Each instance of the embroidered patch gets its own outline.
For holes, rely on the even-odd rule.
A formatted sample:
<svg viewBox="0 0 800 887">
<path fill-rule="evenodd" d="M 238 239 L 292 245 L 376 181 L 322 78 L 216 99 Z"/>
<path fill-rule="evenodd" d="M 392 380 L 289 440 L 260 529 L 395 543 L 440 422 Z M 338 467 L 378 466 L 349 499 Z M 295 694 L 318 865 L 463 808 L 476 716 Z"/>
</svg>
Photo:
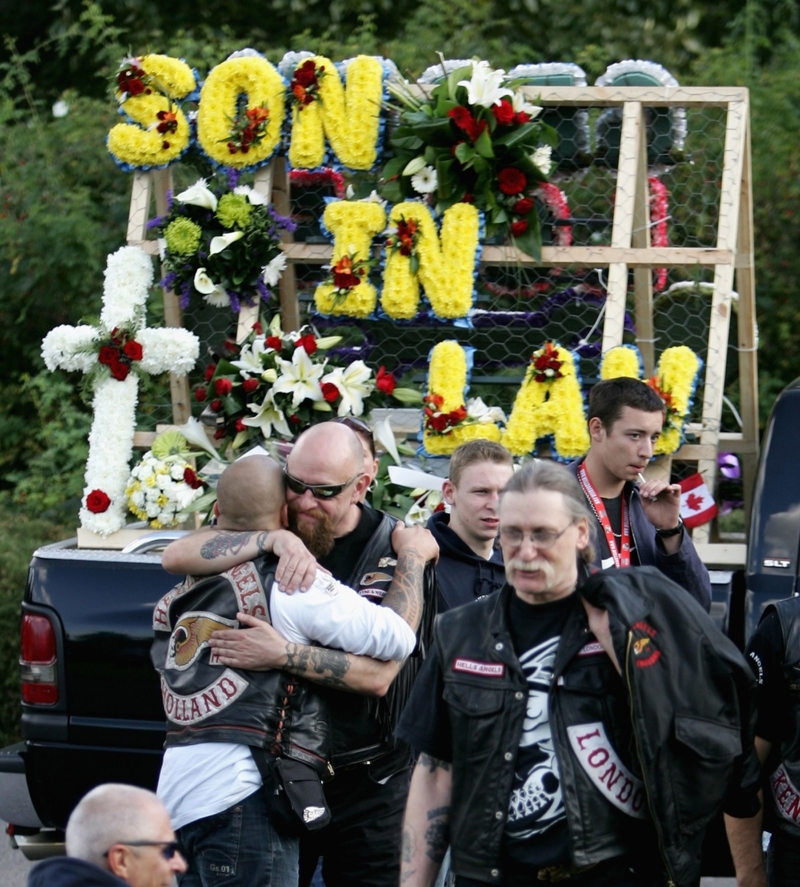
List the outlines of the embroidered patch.
<svg viewBox="0 0 800 887">
<path fill-rule="evenodd" d="M 252 563 L 247 562 L 230 569 L 224 575 L 231 581 L 241 611 L 254 617 L 267 618 L 267 603 L 260 575 Z"/>
<path fill-rule="evenodd" d="M 581 649 L 577 655 L 581 657 L 600 654 L 604 653 L 603 647 L 600 643 L 595 641 L 587 644 Z"/>
<path fill-rule="evenodd" d="M 770 787 L 777 809 L 784 818 L 795 824 L 800 823 L 800 793 L 789 778 L 789 777 L 782 763 L 770 778 Z"/>
<path fill-rule="evenodd" d="M 161 680 L 162 700 L 167 717 L 175 723 L 185 725 L 197 723 L 227 708 L 240 696 L 249 685 L 247 681 L 234 671 L 227 669 L 222 676 L 204 689 L 189 695 L 180 695 L 172 692 L 162 676 Z"/>
<path fill-rule="evenodd" d="M 398 565 L 397 564 L 397 559 L 388 557 L 384 557 L 379 560 L 378 565 L 379 568 L 384 568 Z"/>
<path fill-rule="evenodd" d="M 661 656 L 661 652 L 656 646 L 654 639 L 658 632 L 646 622 L 640 620 L 633 625 L 632 632 L 637 633 L 641 632 L 643 636 L 636 637 L 632 644 L 631 648 L 634 659 L 634 663 L 637 668 L 646 668 L 655 664 Z"/>
<path fill-rule="evenodd" d="M 572 749 L 580 764 L 595 786 L 610 803 L 631 817 L 639 819 L 648 818 L 645 800 L 644 784 L 625 767 L 607 736 L 604 726 L 601 722 L 568 727 L 567 731 Z"/>
<path fill-rule="evenodd" d="M 490 677 L 503 677 L 505 672 L 505 665 L 501 663 L 484 662 L 461 658 L 457 658 L 454 662 L 453 669 L 455 671 L 480 675 Z"/>
<path fill-rule="evenodd" d="M 375 583 L 390 582 L 392 578 L 391 574 L 380 572 L 369 572 L 362 577 L 359 582 L 359 585 L 371 585 Z"/>
<path fill-rule="evenodd" d="M 384 588 L 379 588 L 372 587 L 368 588 L 358 588 L 358 594 L 369 599 L 380 601 L 386 595 L 388 590 Z"/>
<path fill-rule="evenodd" d="M 177 623 L 171 635 L 165 663 L 166 668 L 181 671 L 188 669 L 193 665 L 203 650 L 207 648 L 209 639 L 215 631 L 238 628 L 238 622 L 220 617 L 212 612 L 195 611 L 185 613 Z"/>
<path fill-rule="evenodd" d="M 325 808 L 313 806 L 304 807 L 303 814 L 303 818 L 304 822 L 312 822 L 321 817 L 325 812 Z"/>
</svg>

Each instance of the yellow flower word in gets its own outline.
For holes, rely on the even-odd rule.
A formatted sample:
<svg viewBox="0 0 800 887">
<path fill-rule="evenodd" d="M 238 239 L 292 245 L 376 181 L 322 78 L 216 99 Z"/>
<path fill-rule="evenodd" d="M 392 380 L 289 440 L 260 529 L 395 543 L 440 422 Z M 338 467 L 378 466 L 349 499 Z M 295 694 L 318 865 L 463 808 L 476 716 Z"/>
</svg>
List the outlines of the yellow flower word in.
<svg viewBox="0 0 800 887">
<path fill-rule="evenodd" d="M 665 350 L 660 357 L 656 373 L 657 386 L 665 402 L 668 419 L 654 449 L 656 455 L 675 453 L 682 443 L 683 430 L 690 408 L 698 374 L 702 366 L 702 360 L 688 346 L 675 346 Z"/>
<path fill-rule="evenodd" d="M 107 148 L 118 163 L 134 168 L 146 168 L 166 165 L 179 158 L 190 142 L 190 126 L 177 101 L 190 94 L 197 87 L 191 67 L 181 60 L 162 55 L 151 54 L 141 58 L 141 67 L 155 87 L 134 95 L 128 93 L 121 106 L 125 113 L 135 123 L 118 123 L 109 131 Z"/>
<path fill-rule="evenodd" d="M 600 378 L 603 380 L 626 377 L 641 379 L 642 369 L 641 357 L 638 349 L 632 346 L 616 346 L 604 354 L 600 369 Z"/>
<path fill-rule="evenodd" d="M 589 438 L 585 416 L 584 401 L 572 353 L 555 344 L 561 377 L 543 384 L 535 381 L 534 377 L 539 372 L 533 361 L 529 366 L 523 383 L 517 394 L 502 442 L 514 455 L 523 456 L 533 451 L 538 440 L 552 434 L 554 440 L 554 448 L 558 456 L 563 459 L 577 458 L 588 450 Z"/>
<path fill-rule="evenodd" d="M 325 159 L 326 136 L 338 161 L 348 168 L 368 171 L 376 162 L 383 86 L 383 66 L 377 58 L 360 55 L 349 63 L 346 78 L 346 90 L 334 63 L 322 56 L 316 56 L 311 60 L 317 69 L 324 68 L 324 76 L 319 79 L 315 96 L 317 100 L 303 106 L 295 105 L 292 112 L 292 130 L 288 159 L 294 168 L 309 169 L 321 166 Z"/>
<path fill-rule="evenodd" d="M 419 267 L 417 275 L 412 273 L 411 256 L 403 255 L 402 250 L 392 250 L 387 254 L 381 299 L 381 307 L 392 319 L 405 320 L 413 318 L 418 312 L 421 283 L 434 312 L 439 318 L 452 319 L 467 316 L 473 304 L 475 267 L 479 242 L 480 219 L 478 210 L 471 204 L 457 203 L 444 212 L 440 237 L 429 208 L 418 202 L 407 202 L 393 206 L 390 215 L 390 226 L 396 226 L 401 219 L 417 221 L 419 235 L 415 249 Z"/>
<path fill-rule="evenodd" d="M 219 164 L 239 169 L 254 167 L 267 161 L 279 145 L 285 113 L 284 81 L 274 66 L 261 56 L 248 56 L 226 60 L 211 70 L 201 90 L 197 122 L 197 135 L 201 148 L 210 159 Z M 249 142 L 247 151 L 237 150 L 232 152 L 229 145 L 234 135 L 233 122 L 247 115 L 247 111 L 261 115 L 268 111 L 266 133 L 256 141 Z M 246 95 L 247 109 L 243 111 L 237 105 L 240 95 Z"/>
<path fill-rule="evenodd" d="M 438 409 L 444 413 L 450 413 L 465 407 L 468 381 L 468 365 L 466 353 L 463 347 L 455 340 L 446 340 L 435 345 L 431 352 L 429 368 L 427 393 L 429 397 L 442 398 Z M 430 433 L 426 425 L 423 429 L 423 446 L 430 455 L 450 455 L 456 447 L 470 440 L 485 439 L 500 442 L 501 432 L 497 425 L 490 423 L 469 423 L 454 427 L 449 433 L 443 434 Z"/>
<path fill-rule="evenodd" d="M 335 236 L 331 266 L 335 268 L 342 258 L 347 256 L 355 263 L 370 259 L 372 238 L 386 227 L 386 213 L 379 203 L 367 201 L 333 201 L 327 205 L 323 215 L 323 224 Z M 331 283 L 320 284 L 315 291 L 315 304 L 318 312 L 327 315 L 341 315 L 365 318 L 374 312 L 377 300 L 377 290 L 367 279 L 363 279 L 357 286 L 353 286 L 346 298 L 342 298 L 340 290 Z"/>
</svg>

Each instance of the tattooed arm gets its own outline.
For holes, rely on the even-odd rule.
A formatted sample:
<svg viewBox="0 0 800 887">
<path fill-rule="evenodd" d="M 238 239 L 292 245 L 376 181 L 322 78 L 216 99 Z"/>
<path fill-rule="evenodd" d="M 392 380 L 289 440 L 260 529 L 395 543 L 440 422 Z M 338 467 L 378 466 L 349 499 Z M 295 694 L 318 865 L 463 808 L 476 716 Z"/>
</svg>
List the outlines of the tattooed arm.
<svg viewBox="0 0 800 887">
<path fill-rule="evenodd" d="M 402 843 L 401 875 L 400 884 L 404 887 L 429 887 L 434 883 L 449 843 L 449 824 L 452 787 L 452 776 L 450 764 L 422 753 L 413 772 L 405 814 Z"/>
<path fill-rule="evenodd" d="M 275 576 L 283 590 L 294 591 L 300 588 L 305 591 L 315 579 L 317 563 L 300 540 L 290 532 L 281 529 L 248 531 L 224 530 L 214 527 L 207 527 L 188 534 L 167 546 L 162 555 L 162 566 L 167 572 L 200 576 L 221 573 L 235 566 L 264 554 L 272 553 L 280 559 Z"/>
</svg>

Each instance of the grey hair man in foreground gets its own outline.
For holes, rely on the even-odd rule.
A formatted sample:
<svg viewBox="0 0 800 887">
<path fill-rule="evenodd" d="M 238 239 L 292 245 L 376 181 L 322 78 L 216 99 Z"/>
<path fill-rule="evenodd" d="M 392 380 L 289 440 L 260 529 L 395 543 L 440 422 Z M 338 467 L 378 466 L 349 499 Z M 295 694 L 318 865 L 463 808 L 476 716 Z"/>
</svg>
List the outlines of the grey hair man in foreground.
<svg viewBox="0 0 800 887">
<path fill-rule="evenodd" d="M 128 785 L 108 783 L 97 787 L 84 796 L 71 815 L 66 828 L 66 856 L 45 860 L 32 868 L 28 882 L 29 887 L 123 887 L 171 887 L 175 876 L 187 870 L 185 863 L 177 848 L 174 833 L 166 810 L 155 794 L 144 789 Z"/>
</svg>

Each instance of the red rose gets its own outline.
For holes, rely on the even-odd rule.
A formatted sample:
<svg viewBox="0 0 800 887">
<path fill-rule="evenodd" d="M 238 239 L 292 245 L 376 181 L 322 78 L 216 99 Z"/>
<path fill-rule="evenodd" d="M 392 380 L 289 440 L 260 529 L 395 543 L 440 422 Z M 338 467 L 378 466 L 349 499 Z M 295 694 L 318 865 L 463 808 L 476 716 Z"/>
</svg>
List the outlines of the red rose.
<svg viewBox="0 0 800 887">
<path fill-rule="evenodd" d="M 295 342 L 295 348 L 302 347 L 309 356 L 313 355 L 317 349 L 317 345 L 316 340 L 313 334 L 308 334 L 301 337 Z"/>
<path fill-rule="evenodd" d="M 396 381 L 392 373 L 386 371 L 385 367 L 381 365 L 376 376 L 376 386 L 378 390 L 388 395 L 392 394 L 396 386 Z"/>
<path fill-rule="evenodd" d="M 184 482 L 193 489 L 198 489 L 203 486 L 203 482 L 192 468 L 187 467 L 184 472 Z"/>
<path fill-rule="evenodd" d="M 465 106 L 457 105 L 446 113 L 452 119 L 456 126 L 462 129 L 466 129 L 474 119 L 470 111 Z"/>
<path fill-rule="evenodd" d="M 333 272 L 334 285 L 338 290 L 349 289 L 361 283 L 360 277 L 349 271 L 347 272 Z"/>
<path fill-rule="evenodd" d="M 219 399 L 215 399 L 210 402 L 210 409 L 214 412 L 220 412 L 223 407 L 223 402 Z"/>
<path fill-rule="evenodd" d="M 242 386 L 244 393 L 250 393 L 257 389 L 260 383 L 258 379 L 252 378 L 248 378 L 243 381 Z"/>
<path fill-rule="evenodd" d="M 216 370 L 216 364 L 209 364 L 206 368 L 204 374 L 205 381 L 207 382 L 211 381 Z"/>
<path fill-rule="evenodd" d="M 131 361 L 141 361 L 143 354 L 143 350 L 142 345 L 134 340 L 129 340 L 123 347 L 123 352 Z"/>
<path fill-rule="evenodd" d="M 248 426 L 244 424 L 244 420 L 242 418 L 236 419 L 235 428 L 236 432 L 241 432 L 246 430 Z"/>
<path fill-rule="evenodd" d="M 109 346 L 102 346 L 99 351 L 98 356 L 98 361 L 104 365 L 110 365 L 116 361 L 118 361 L 118 354 L 116 348 Z"/>
<path fill-rule="evenodd" d="M 463 195 L 461 202 L 467 203 L 469 204 L 473 204 L 475 200 L 474 195 L 468 192 Z"/>
<path fill-rule="evenodd" d="M 448 426 L 448 414 L 439 414 L 441 415 L 429 417 L 428 422 L 429 427 L 434 431 L 442 434 Z"/>
<path fill-rule="evenodd" d="M 268 336 L 265 341 L 265 347 L 275 349 L 273 350 L 280 351 L 282 348 L 282 338 L 275 336 Z"/>
<path fill-rule="evenodd" d="M 293 425 L 298 425 L 302 423 L 301 419 L 298 415 L 294 414 L 288 417 L 288 422 Z"/>
<path fill-rule="evenodd" d="M 226 432 L 224 428 L 219 428 L 215 430 L 213 437 L 216 440 L 220 440 L 226 437 Z"/>
<path fill-rule="evenodd" d="M 224 377 L 217 379 L 214 383 L 214 390 L 217 395 L 221 397 L 231 393 L 233 385 L 230 379 Z"/>
<path fill-rule="evenodd" d="M 95 514 L 104 513 L 109 507 L 111 503 L 110 497 L 101 489 L 94 489 L 86 495 L 86 508 L 91 512 Z"/>
<path fill-rule="evenodd" d="M 518 237 L 523 235 L 528 228 L 528 220 L 522 219 L 513 222 L 510 227 L 511 236 Z"/>
<path fill-rule="evenodd" d="M 130 365 L 122 362 L 118 360 L 114 360 L 109 367 L 112 377 L 119 381 L 124 381 L 130 373 Z"/>
<path fill-rule="evenodd" d="M 296 70 L 293 79 L 299 84 L 304 87 L 312 86 L 317 80 L 316 70 L 316 66 L 313 59 L 308 59 Z"/>
<path fill-rule="evenodd" d="M 507 125 L 513 122 L 515 114 L 512 104 L 506 99 L 502 99 L 499 104 L 494 104 L 491 109 L 498 123 L 502 125 Z"/>
<path fill-rule="evenodd" d="M 515 202 L 512 208 L 513 213 L 520 216 L 524 216 L 531 212 L 534 204 L 533 200 L 529 198 L 521 198 Z"/>
<path fill-rule="evenodd" d="M 238 351 L 238 347 L 236 343 L 232 340 L 226 339 L 224 343 L 224 349 L 230 353 L 235 353 Z"/>
<path fill-rule="evenodd" d="M 263 327 L 260 321 L 255 321 L 252 326 L 252 330 L 258 335 L 263 335 Z"/>
<path fill-rule="evenodd" d="M 498 185 L 501 192 L 508 195 L 513 195 L 521 193 L 525 188 L 527 184 L 527 179 L 523 172 L 518 169 L 511 167 L 501 170 L 498 174 Z"/>
<path fill-rule="evenodd" d="M 531 118 L 529 114 L 521 111 L 516 113 L 513 122 L 518 125 L 522 125 L 530 121 Z"/>
<path fill-rule="evenodd" d="M 194 397 L 198 402 L 202 402 L 206 400 L 207 394 L 207 389 L 203 386 L 197 386 L 194 390 Z"/>
<path fill-rule="evenodd" d="M 336 401 L 340 394 L 339 390 L 335 384 L 328 382 L 321 383 L 321 390 L 325 401 L 332 403 Z"/>
</svg>

